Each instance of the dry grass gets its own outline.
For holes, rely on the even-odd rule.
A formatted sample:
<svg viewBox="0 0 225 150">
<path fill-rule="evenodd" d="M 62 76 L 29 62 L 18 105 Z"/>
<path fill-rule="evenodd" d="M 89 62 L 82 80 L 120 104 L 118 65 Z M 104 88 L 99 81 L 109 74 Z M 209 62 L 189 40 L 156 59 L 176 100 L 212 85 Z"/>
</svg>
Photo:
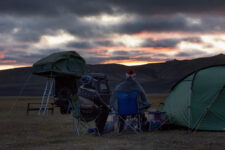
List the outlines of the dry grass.
<svg viewBox="0 0 225 150">
<path fill-rule="evenodd" d="M 201 150 L 220 149 L 224 149 L 225 145 L 225 132 L 198 132 L 190 135 L 186 130 L 174 130 L 162 131 L 148 132 L 141 135 L 137 135 L 133 133 L 127 133 L 119 136 L 114 133 L 106 134 L 101 137 L 96 137 L 92 135 L 87 135 L 79 137 L 75 136 L 72 131 L 72 119 L 70 115 L 61 115 L 57 110 L 54 115 L 42 116 L 37 116 L 37 112 L 31 112 L 29 116 L 26 115 L 26 107 L 28 102 L 40 102 L 40 98 L 36 97 L 21 97 L 18 99 L 14 97 L 0 97 L 0 150 L 21 150 L 19 149 L 27 150 L 72 150 L 76 149 L 91 150 L 112 150 L 116 149 L 121 150 L 147 150 L 151 149 L 155 150 L 178 149 L 192 149 Z M 167 95 L 160 95 L 154 94 L 149 96 L 149 101 L 154 102 L 152 108 L 157 109 L 160 107 L 160 102 L 163 102 Z"/>
</svg>

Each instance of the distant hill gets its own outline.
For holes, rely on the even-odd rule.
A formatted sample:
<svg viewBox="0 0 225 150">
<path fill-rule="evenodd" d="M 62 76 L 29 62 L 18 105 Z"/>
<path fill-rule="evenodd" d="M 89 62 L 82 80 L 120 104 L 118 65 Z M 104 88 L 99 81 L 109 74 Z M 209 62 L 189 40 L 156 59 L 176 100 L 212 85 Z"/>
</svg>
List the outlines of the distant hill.
<svg viewBox="0 0 225 150">
<path fill-rule="evenodd" d="M 89 72 L 95 72 L 104 73 L 108 76 L 109 82 L 111 89 L 112 89 L 120 82 L 125 78 L 125 72 L 130 69 L 134 69 L 137 75 L 137 79 L 143 86 L 147 93 L 164 93 L 168 92 L 172 85 L 185 76 L 190 73 L 201 68 L 209 66 L 221 64 L 225 64 L 225 54 L 221 54 L 216 56 L 210 57 L 201 58 L 190 60 L 184 60 L 180 61 L 176 60 L 169 61 L 164 63 L 148 64 L 140 66 L 136 66 L 130 67 L 121 65 L 113 64 L 88 65 Z M 46 78 L 34 75 L 31 74 L 31 67 L 24 68 L 19 68 L 7 70 L 0 71 L 0 96 L 15 96 L 22 95 L 31 96 L 42 95 L 46 80 Z"/>
</svg>

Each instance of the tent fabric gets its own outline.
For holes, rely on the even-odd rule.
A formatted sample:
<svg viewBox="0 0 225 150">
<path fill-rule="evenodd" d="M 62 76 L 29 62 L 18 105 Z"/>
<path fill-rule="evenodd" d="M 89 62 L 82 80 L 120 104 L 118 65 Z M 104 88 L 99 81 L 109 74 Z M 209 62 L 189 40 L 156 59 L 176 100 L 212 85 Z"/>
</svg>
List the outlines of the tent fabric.
<svg viewBox="0 0 225 150">
<path fill-rule="evenodd" d="M 167 114 L 170 124 L 173 124 L 187 127 L 192 129 L 209 130 L 225 131 L 225 65 L 221 65 L 219 66 L 214 66 L 202 69 L 191 74 L 186 77 L 178 83 L 176 85 L 172 90 L 170 94 L 166 100 L 162 109 Z"/>
<path fill-rule="evenodd" d="M 85 74 L 86 72 L 86 65 L 85 61 L 79 54 L 74 51 L 64 51 L 66 52 L 62 52 L 54 53 L 40 60 L 33 64 L 32 70 L 33 74 L 35 74 L 43 76 L 52 76 L 50 75 L 56 76 L 69 75 L 77 77 L 79 77 Z"/>
</svg>

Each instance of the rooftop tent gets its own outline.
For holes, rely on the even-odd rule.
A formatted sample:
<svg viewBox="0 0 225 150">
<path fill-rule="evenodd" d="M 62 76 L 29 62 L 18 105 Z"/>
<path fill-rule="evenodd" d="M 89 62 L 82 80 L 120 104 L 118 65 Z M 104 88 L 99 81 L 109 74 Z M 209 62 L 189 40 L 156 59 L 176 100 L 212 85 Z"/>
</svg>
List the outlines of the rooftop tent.
<svg viewBox="0 0 225 150">
<path fill-rule="evenodd" d="M 34 64 L 33 65 L 32 70 L 33 74 L 35 74 L 43 76 L 61 76 L 68 75 L 78 77 L 82 76 L 86 71 L 86 65 L 85 61 L 79 54 L 74 51 L 64 51 L 66 52 L 62 52 L 54 53 L 38 61 Z"/>
<path fill-rule="evenodd" d="M 225 131 L 225 65 L 220 65 L 218 66 L 214 66 L 202 69 L 192 73 L 181 80 L 173 87 L 170 94 L 166 100 L 164 105 L 162 111 L 166 112 L 169 120 L 167 121 L 171 124 L 173 124 L 187 127 L 193 130 L 198 130 L 196 129 L 205 130 L 210 130 Z"/>
</svg>

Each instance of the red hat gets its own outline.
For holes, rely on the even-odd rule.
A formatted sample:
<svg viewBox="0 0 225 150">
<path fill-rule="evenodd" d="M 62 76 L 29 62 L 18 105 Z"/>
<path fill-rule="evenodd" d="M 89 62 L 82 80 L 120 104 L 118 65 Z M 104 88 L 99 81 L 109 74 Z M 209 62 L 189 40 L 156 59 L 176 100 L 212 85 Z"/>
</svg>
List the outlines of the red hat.
<svg viewBox="0 0 225 150">
<path fill-rule="evenodd" d="M 126 72 L 126 78 L 129 79 L 127 78 L 136 79 L 136 75 L 134 71 L 132 70 L 128 70 L 130 71 Z"/>
</svg>

